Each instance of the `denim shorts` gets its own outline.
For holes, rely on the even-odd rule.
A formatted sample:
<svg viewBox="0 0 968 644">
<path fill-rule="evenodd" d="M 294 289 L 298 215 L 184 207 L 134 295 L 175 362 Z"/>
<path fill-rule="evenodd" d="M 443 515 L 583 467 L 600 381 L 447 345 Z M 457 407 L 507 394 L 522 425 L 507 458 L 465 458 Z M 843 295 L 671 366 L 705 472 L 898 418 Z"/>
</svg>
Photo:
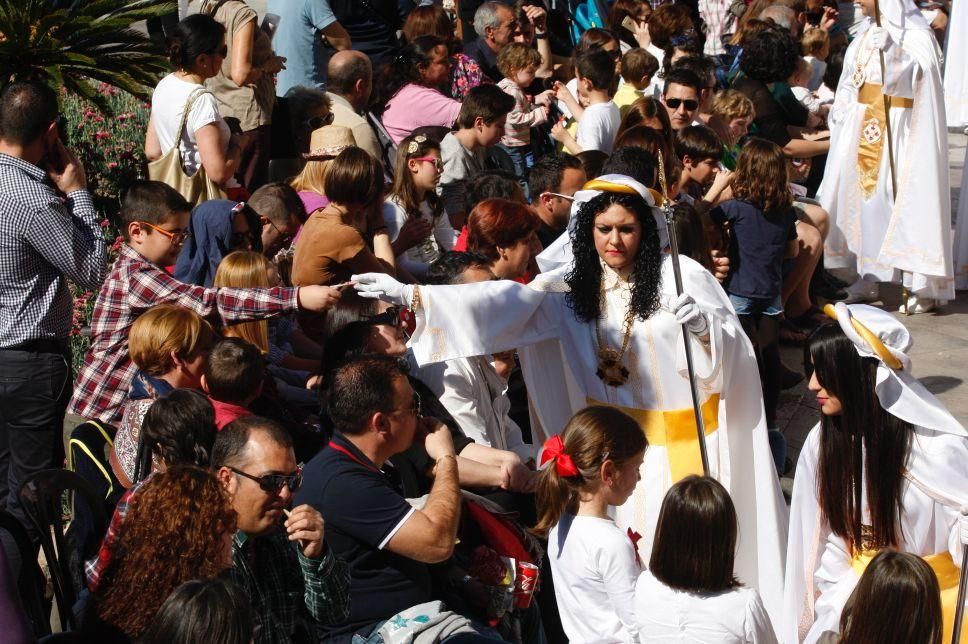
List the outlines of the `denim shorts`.
<svg viewBox="0 0 968 644">
<path fill-rule="evenodd" d="M 777 295 L 773 298 L 756 298 L 737 295 L 733 294 L 729 294 L 729 298 L 734 308 L 737 315 L 755 315 L 759 314 L 771 316 L 778 316 L 783 313 L 783 309 L 781 296 Z"/>
</svg>

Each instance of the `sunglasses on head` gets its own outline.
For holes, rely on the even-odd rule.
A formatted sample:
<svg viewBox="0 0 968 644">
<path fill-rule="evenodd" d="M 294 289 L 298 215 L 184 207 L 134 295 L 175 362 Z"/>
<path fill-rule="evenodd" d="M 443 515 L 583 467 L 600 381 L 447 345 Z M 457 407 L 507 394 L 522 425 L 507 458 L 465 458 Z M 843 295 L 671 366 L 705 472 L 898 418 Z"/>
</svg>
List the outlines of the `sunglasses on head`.
<svg viewBox="0 0 968 644">
<path fill-rule="evenodd" d="M 300 488 L 302 481 L 302 465 L 299 465 L 295 473 L 290 475 L 276 474 L 269 474 L 258 477 L 247 473 L 232 467 L 227 468 L 238 475 L 249 479 L 257 483 L 262 490 L 270 494 L 279 494 L 284 487 L 288 487 L 290 491 L 294 493 Z"/>
<path fill-rule="evenodd" d="M 667 98 L 665 102 L 668 107 L 674 110 L 679 108 L 680 105 L 684 105 L 687 111 L 693 111 L 698 108 L 699 104 L 698 100 L 689 99 L 671 98 Z"/>
<path fill-rule="evenodd" d="M 306 122 L 310 127 L 311 129 L 315 130 L 332 124 L 334 120 L 334 114 L 330 112 L 325 115 L 313 117 L 307 120 Z"/>
</svg>

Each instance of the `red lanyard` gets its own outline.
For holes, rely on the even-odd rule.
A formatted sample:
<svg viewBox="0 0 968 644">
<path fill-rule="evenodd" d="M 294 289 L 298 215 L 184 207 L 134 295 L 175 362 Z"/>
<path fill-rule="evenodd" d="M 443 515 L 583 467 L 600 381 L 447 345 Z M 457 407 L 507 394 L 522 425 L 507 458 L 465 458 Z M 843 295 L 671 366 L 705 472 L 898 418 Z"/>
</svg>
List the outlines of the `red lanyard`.
<svg viewBox="0 0 968 644">
<path fill-rule="evenodd" d="M 352 460 L 367 469 L 373 470 L 378 473 L 382 473 L 376 466 L 363 461 L 358 458 L 346 448 L 331 441 L 328 446 L 333 449 L 338 451 L 346 455 Z"/>
</svg>

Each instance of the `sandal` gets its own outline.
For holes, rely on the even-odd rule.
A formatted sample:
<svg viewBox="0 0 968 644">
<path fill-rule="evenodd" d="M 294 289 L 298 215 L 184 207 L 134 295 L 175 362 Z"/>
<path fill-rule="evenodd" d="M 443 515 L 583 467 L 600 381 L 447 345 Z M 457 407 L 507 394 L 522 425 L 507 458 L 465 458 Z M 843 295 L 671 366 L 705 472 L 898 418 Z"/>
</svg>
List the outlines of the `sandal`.
<svg viewBox="0 0 968 644">
<path fill-rule="evenodd" d="M 811 306 L 801 314 L 795 317 L 786 318 L 790 323 L 802 330 L 809 330 L 811 331 L 817 327 L 830 322 L 830 318 L 815 306 Z"/>
</svg>

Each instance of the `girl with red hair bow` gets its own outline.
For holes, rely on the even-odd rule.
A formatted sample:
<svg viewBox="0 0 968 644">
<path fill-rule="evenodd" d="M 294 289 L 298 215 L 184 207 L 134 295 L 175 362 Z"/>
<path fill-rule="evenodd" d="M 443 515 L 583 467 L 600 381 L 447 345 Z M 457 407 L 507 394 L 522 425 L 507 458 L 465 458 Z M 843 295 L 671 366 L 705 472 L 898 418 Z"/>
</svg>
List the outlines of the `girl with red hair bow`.
<svg viewBox="0 0 968 644">
<path fill-rule="evenodd" d="M 637 534 L 623 532 L 608 515 L 608 507 L 623 505 L 636 487 L 648 440 L 636 421 L 618 409 L 602 406 L 589 406 L 576 413 L 568 423 L 563 433 L 547 440 L 538 459 L 541 470 L 536 492 L 539 517 L 534 532 L 548 538 L 548 553 L 562 625 L 571 642 L 638 642 L 634 608 L 634 588 L 642 567 L 635 544 Z"/>
</svg>

